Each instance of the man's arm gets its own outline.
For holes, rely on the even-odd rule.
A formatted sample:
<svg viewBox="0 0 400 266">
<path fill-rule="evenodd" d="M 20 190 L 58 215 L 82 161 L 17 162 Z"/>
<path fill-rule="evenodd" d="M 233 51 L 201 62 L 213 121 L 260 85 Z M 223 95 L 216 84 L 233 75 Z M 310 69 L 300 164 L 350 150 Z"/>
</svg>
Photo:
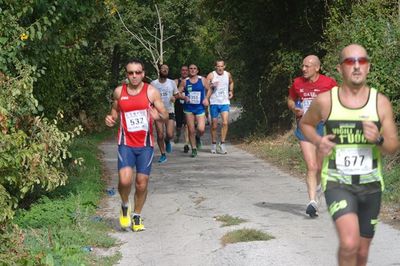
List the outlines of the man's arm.
<svg viewBox="0 0 400 266">
<path fill-rule="evenodd" d="M 203 105 L 206 106 L 210 105 L 209 104 L 209 99 L 211 96 L 212 91 L 211 91 L 209 82 L 208 81 L 206 78 L 202 77 L 202 82 L 204 87 L 206 91 L 204 92 L 206 92 L 206 96 L 203 101 Z"/>
<path fill-rule="evenodd" d="M 312 102 L 308 110 L 300 120 L 300 127 L 302 132 L 307 139 L 317 147 L 323 156 L 327 156 L 335 145 L 335 143 L 331 141 L 335 138 L 335 135 L 327 135 L 322 137 L 318 135 L 315 128 L 317 124 L 323 120 L 326 120 L 329 114 L 331 106 L 330 96 L 330 92 L 326 92 L 318 95 Z"/>
<path fill-rule="evenodd" d="M 287 103 L 289 110 L 291 110 L 296 116 L 297 117 L 301 117 L 303 114 L 303 109 L 298 107 L 297 108 L 295 102 L 289 95 L 287 102 Z"/>
<path fill-rule="evenodd" d="M 184 80 L 182 80 L 179 85 L 178 89 L 179 93 L 177 98 L 182 99 L 186 101 L 188 100 L 186 99 L 185 96 L 184 90 L 186 81 Z"/>
<path fill-rule="evenodd" d="M 171 102 L 175 102 L 175 100 L 180 98 L 180 94 L 178 89 L 177 86 L 176 82 L 171 82 L 171 84 L 173 87 L 173 95 L 170 100 Z"/>
<path fill-rule="evenodd" d="M 163 122 L 167 122 L 169 118 L 169 115 L 162 101 L 161 96 L 158 90 L 152 86 L 150 85 L 149 84 L 148 91 L 148 96 L 154 107 L 150 109 L 150 113 L 153 119 L 156 120 L 162 120 Z"/>
<path fill-rule="evenodd" d="M 378 114 L 381 125 L 381 129 L 380 132 L 375 124 L 369 121 L 363 122 L 363 130 L 365 138 L 371 143 L 377 143 L 378 137 L 383 136 L 383 143 L 377 146 L 383 154 L 392 154 L 396 152 L 399 148 L 399 143 L 398 136 L 397 127 L 394 121 L 394 118 L 392 106 L 388 98 L 382 94 L 378 94 L 377 104 L 378 108 Z"/>
<path fill-rule="evenodd" d="M 116 88 L 113 93 L 113 100 L 111 109 L 110 114 L 105 117 L 105 123 L 107 126 L 112 127 L 114 126 L 118 118 L 119 107 L 118 104 L 118 100 L 120 97 L 122 89 L 122 86 L 120 86 Z"/>
<path fill-rule="evenodd" d="M 234 95 L 234 83 L 231 73 L 227 73 L 229 74 L 229 99 L 232 99 Z"/>
</svg>

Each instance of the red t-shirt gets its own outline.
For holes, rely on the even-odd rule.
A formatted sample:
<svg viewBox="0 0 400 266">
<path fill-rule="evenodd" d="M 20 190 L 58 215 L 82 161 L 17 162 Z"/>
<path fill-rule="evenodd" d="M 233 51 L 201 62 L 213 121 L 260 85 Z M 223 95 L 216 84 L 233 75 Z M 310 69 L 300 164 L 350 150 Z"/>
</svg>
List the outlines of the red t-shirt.
<svg viewBox="0 0 400 266">
<path fill-rule="evenodd" d="M 121 95 L 118 101 L 118 105 L 120 110 L 120 126 L 118 134 L 118 145 L 125 145 L 138 148 L 148 146 L 153 147 L 154 143 L 153 136 L 153 122 L 149 110 L 152 107 L 147 94 L 148 88 L 148 84 L 144 83 L 142 90 L 136 95 L 129 95 L 127 89 L 127 85 L 123 84 Z"/>
<path fill-rule="evenodd" d="M 293 83 L 289 90 L 289 96 L 293 101 L 300 100 L 302 103 L 302 107 L 305 113 L 308 109 L 313 99 L 317 97 L 318 94 L 323 92 L 328 91 L 337 85 L 336 81 L 329 77 L 319 74 L 318 78 L 315 82 L 311 82 L 303 77 L 299 77 L 295 78 Z"/>
</svg>

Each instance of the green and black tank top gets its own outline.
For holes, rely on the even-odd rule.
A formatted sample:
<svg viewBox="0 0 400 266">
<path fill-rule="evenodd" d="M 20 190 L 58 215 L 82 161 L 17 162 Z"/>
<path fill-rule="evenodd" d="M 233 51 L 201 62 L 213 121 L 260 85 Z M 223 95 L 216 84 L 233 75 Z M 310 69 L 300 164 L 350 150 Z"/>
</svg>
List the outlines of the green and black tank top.
<svg viewBox="0 0 400 266">
<path fill-rule="evenodd" d="M 328 181 L 345 184 L 367 184 L 375 182 L 380 182 L 383 190 L 382 164 L 381 155 L 379 150 L 375 144 L 368 143 L 363 133 L 362 121 L 371 121 L 376 124 L 379 130 L 381 126 L 377 110 L 377 90 L 370 88 L 368 100 L 366 104 L 360 108 L 348 108 L 342 105 L 339 98 L 339 87 L 334 87 L 331 91 L 331 110 L 324 127 L 324 135 L 333 134 L 337 137 L 333 140 L 336 144 L 330 155 L 324 158 L 321 175 L 322 180 L 322 184 L 325 190 Z"/>
</svg>

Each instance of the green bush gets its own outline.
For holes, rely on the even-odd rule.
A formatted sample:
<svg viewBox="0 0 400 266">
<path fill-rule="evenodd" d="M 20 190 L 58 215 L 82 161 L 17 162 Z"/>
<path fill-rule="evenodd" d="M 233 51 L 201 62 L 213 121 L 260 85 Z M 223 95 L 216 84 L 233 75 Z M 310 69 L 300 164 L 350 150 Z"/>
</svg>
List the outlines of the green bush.
<svg viewBox="0 0 400 266">
<path fill-rule="evenodd" d="M 54 15 L 50 22 L 48 17 L 54 13 L 55 6 L 49 4 L 43 13 L 48 14 L 40 16 L 30 22 L 29 18 L 34 15 L 34 1 L 29 1 L 25 3 L 12 3 L 0 1 L 0 7 L 2 14 L 0 21 L 0 25 L 2 29 L 2 35 L 0 39 L 0 163 L 0 207 L 2 211 L 0 215 L 0 224 L 4 224 L 13 217 L 14 210 L 27 195 L 38 190 L 50 191 L 61 185 L 65 184 L 67 177 L 64 166 L 65 162 L 71 158 L 68 148 L 74 136 L 80 134 L 82 128 L 78 127 L 69 132 L 63 132 L 57 126 L 63 118 L 62 112 L 58 112 L 55 118 L 51 120 L 38 113 L 42 110 L 37 100 L 33 95 L 34 82 L 44 73 L 44 69 L 39 69 L 36 65 L 28 64 L 29 57 L 24 58 L 23 55 L 31 42 L 41 40 L 46 30 L 56 22 L 58 17 Z M 40 59 L 40 54 L 35 57 Z"/>
<path fill-rule="evenodd" d="M 324 59 L 326 68 L 331 75 L 335 75 L 339 82 L 340 78 L 334 67 L 338 64 L 339 52 L 347 45 L 353 43 L 358 43 L 362 45 L 366 48 L 371 59 L 372 67 L 368 79 L 369 84 L 388 96 L 392 102 L 397 121 L 400 119 L 400 92 L 398 88 L 400 87 L 400 23 L 398 9 L 398 1 L 390 0 L 371 0 L 355 3 L 350 9 L 344 10 L 349 7 L 344 5 L 348 1 L 337 1 L 330 9 L 330 17 L 324 32 L 325 40 L 322 44 L 322 48 L 328 51 Z"/>
</svg>

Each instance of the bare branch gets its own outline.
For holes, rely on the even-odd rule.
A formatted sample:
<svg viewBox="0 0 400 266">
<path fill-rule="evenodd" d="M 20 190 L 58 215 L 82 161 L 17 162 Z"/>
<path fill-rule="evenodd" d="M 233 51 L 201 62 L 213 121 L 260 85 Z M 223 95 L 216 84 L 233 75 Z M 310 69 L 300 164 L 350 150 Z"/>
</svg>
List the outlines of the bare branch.
<svg viewBox="0 0 400 266">
<path fill-rule="evenodd" d="M 150 36 L 151 40 L 143 37 L 141 33 L 137 34 L 133 32 L 128 28 L 124 22 L 120 13 L 116 10 L 120 21 L 127 32 L 131 35 L 134 40 L 138 41 L 143 48 L 148 51 L 151 57 L 151 63 L 156 70 L 159 75 L 158 64 L 164 63 L 164 53 L 165 55 L 164 46 L 164 42 L 165 42 L 175 36 L 175 35 L 170 36 L 164 39 L 164 26 L 162 22 L 162 18 L 157 5 L 155 5 L 158 21 L 154 26 L 154 32 L 150 31 L 148 28 L 144 27 L 146 33 Z"/>
</svg>

